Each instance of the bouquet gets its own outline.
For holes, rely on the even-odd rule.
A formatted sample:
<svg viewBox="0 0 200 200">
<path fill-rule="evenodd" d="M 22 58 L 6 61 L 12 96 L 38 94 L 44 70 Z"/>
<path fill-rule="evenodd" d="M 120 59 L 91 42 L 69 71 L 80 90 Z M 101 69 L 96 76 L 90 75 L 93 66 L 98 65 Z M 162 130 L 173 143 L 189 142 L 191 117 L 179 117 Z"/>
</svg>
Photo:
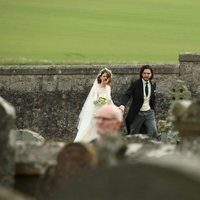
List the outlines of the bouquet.
<svg viewBox="0 0 200 200">
<path fill-rule="evenodd" d="M 104 97 L 100 96 L 94 103 L 96 105 L 102 106 L 103 105 L 107 103 L 108 101 L 106 97 Z"/>
</svg>

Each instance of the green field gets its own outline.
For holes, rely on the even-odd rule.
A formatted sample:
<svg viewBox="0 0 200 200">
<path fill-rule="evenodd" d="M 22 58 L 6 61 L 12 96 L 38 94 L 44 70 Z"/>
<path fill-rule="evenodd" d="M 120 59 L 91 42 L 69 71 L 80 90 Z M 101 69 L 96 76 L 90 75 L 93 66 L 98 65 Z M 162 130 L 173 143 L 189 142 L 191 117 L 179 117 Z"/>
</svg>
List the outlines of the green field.
<svg viewBox="0 0 200 200">
<path fill-rule="evenodd" d="M 178 62 L 178 53 L 183 52 L 200 51 L 200 0 L 95 0 L 4 0 L 0 0 L 0 63 L 6 64 L 27 63 L 107 63 L 164 62 Z"/>
</svg>

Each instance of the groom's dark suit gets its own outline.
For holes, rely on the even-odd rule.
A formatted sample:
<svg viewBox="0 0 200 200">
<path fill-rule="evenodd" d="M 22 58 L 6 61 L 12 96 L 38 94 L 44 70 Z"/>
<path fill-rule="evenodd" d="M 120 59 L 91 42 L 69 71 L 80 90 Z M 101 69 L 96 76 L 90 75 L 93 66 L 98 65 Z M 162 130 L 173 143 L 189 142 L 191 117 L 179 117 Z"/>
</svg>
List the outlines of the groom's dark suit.
<svg viewBox="0 0 200 200">
<path fill-rule="evenodd" d="M 122 97 L 121 101 L 121 105 L 127 106 L 126 105 L 131 97 L 132 99 L 132 100 L 126 119 L 126 125 L 128 133 L 129 135 L 130 133 L 130 126 L 134 119 L 137 115 L 141 108 L 144 102 L 144 95 L 142 79 L 141 78 L 135 81 L 132 81 L 129 87 L 125 93 Z M 156 101 L 155 94 L 156 84 L 152 84 L 150 81 L 151 89 L 150 102 L 149 102 L 151 109 L 153 109 L 155 112 L 155 99 Z"/>
</svg>

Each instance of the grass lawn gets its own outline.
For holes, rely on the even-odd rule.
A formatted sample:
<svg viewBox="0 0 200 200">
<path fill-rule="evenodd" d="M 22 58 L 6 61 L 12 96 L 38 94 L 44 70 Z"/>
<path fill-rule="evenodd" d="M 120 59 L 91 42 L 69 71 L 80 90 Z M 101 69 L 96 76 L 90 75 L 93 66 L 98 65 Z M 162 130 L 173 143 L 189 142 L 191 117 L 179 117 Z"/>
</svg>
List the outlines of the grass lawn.
<svg viewBox="0 0 200 200">
<path fill-rule="evenodd" d="M 178 53 L 183 52 L 200 51 L 200 0 L 98 0 L 5 0 L 0 0 L 0 64 L 52 63 L 129 63 L 160 62 L 178 62 Z"/>
</svg>

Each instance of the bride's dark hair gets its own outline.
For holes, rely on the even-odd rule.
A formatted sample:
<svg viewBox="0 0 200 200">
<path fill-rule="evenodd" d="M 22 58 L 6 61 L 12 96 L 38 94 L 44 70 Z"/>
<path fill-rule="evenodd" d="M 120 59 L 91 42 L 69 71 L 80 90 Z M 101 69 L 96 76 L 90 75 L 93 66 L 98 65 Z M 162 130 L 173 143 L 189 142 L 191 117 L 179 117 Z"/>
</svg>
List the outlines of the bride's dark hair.
<svg viewBox="0 0 200 200">
<path fill-rule="evenodd" d="M 101 78 L 104 73 L 108 74 L 107 75 L 108 80 L 109 78 L 108 84 L 112 83 L 111 82 L 112 76 L 112 71 L 107 68 L 105 68 L 101 70 L 100 71 L 97 76 L 97 81 L 100 85 L 101 81 Z"/>
</svg>

